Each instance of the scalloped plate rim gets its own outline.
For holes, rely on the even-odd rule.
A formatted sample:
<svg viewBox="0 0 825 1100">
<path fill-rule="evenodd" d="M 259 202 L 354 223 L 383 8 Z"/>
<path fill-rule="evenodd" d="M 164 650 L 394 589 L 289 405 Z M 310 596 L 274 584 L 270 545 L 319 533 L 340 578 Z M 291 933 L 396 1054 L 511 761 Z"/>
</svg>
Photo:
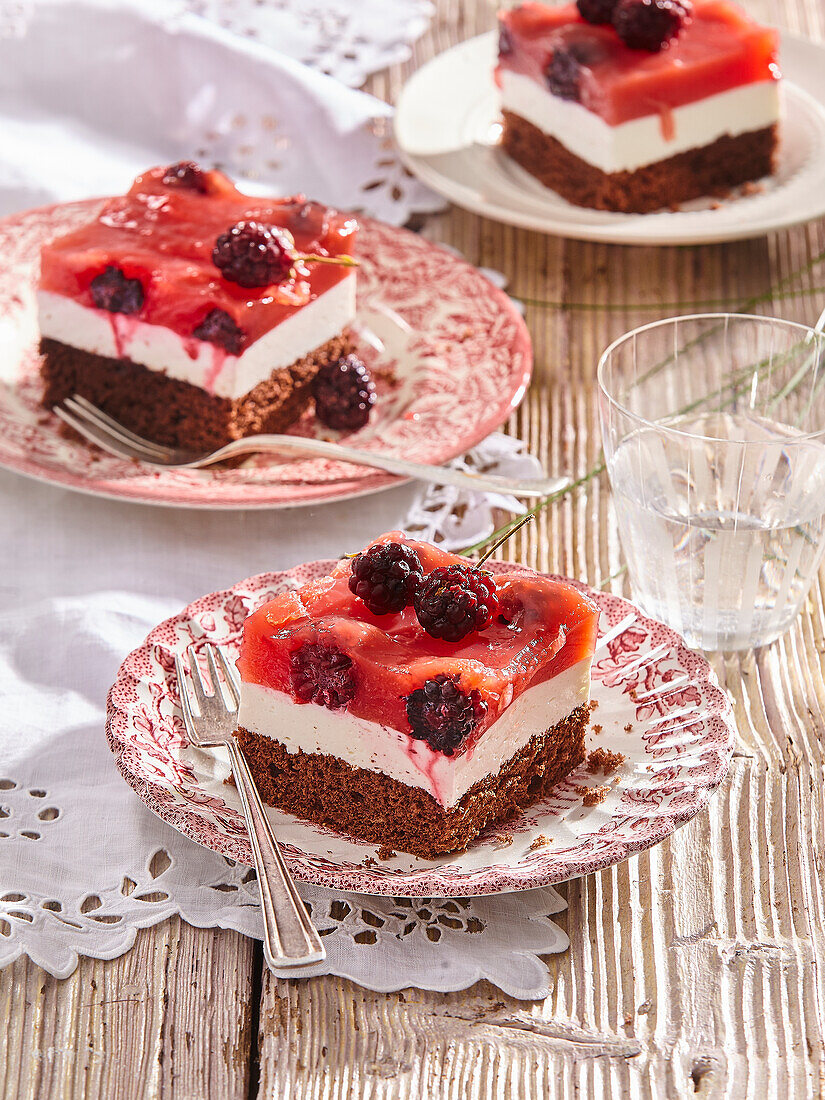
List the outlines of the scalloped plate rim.
<svg viewBox="0 0 825 1100">
<path fill-rule="evenodd" d="M 636 614 L 635 624 L 648 624 L 661 631 L 672 647 L 689 655 L 703 667 L 703 681 L 714 704 L 705 706 L 706 717 L 720 719 L 728 733 L 723 744 L 713 746 L 719 759 L 711 778 L 695 786 L 696 798 L 692 804 L 657 817 L 654 833 L 618 839 L 598 829 L 592 836 L 603 834 L 614 846 L 600 855 L 594 853 L 578 866 L 575 861 L 575 848 L 562 862 L 557 852 L 542 850 L 547 867 L 537 862 L 523 868 L 494 864 L 474 870 L 468 879 L 450 878 L 448 864 L 410 873 L 390 871 L 380 866 L 335 870 L 298 863 L 287 849 L 286 857 L 296 879 L 330 889 L 387 896 L 412 897 L 467 897 L 531 889 L 563 882 L 605 869 L 659 843 L 704 809 L 729 770 L 736 733 L 731 702 L 719 684 L 715 673 L 702 654 L 690 649 L 676 631 L 644 615 L 633 603 L 621 597 L 593 589 L 579 581 L 571 582 L 597 600 L 604 611 L 612 602 Z M 262 573 L 198 598 L 151 630 L 145 641 L 124 659 L 107 697 L 106 736 L 117 766 L 126 781 L 152 812 L 189 838 L 226 856 L 251 866 L 251 852 L 241 832 L 234 837 L 215 830 L 208 840 L 195 826 L 196 815 L 182 804 L 171 804 L 168 785 L 157 784 L 138 771 L 124 758 L 127 747 L 113 728 L 118 720 L 128 722 L 128 711 L 114 699 L 117 688 L 126 680 L 141 684 L 129 667 L 140 655 L 158 643 L 155 639 L 163 629 L 186 621 L 239 592 L 271 591 L 273 586 L 303 570 L 328 570 L 336 563 L 324 559 L 280 571 Z M 621 814 L 622 823 L 631 829 L 634 822 L 648 821 L 650 813 Z M 532 570 L 516 563 L 491 563 L 499 571 Z M 373 854 L 377 844 L 363 845 L 365 856 Z M 545 576 L 571 581 L 553 573 Z M 200 815 L 202 829 L 207 819 Z"/>
</svg>

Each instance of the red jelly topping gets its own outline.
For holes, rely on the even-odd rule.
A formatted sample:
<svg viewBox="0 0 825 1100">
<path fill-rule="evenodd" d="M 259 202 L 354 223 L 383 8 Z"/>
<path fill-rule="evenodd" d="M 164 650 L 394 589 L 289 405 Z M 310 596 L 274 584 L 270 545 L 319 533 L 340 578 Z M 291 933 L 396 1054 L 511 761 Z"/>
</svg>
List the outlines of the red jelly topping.
<svg viewBox="0 0 825 1100">
<path fill-rule="evenodd" d="M 518 695 L 593 654 L 599 613 L 594 603 L 571 585 L 526 572 L 494 576 L 500 602 L 499 614 L 484 630 L 471 633 L 460 643 L 441 642 L 424 633 L 411 606 L 396 614 L 374 616 L 349 589 L 350 561 L 344 561 L 328 576 L 271 600 L 247 618 L 238 666 L 243 680 L 283 691 L 298 701 L 291 685 L 290 655 L 306 643 L 324 643 L 342 650 L 355 664 L 356 691 L 346 709 L 357 716 L 409 734 L 405 699 L 428 680 L 440 674 L 458 676 L 460 689 L 467 693 L 477 688 L 488 711 L 469 740 L 470 746 Z M 375 542 L 400 542 L 417 550 L 425 575 L 436 568 L 467 560 L 392 532 Z"/>
<path fill-rule="evenodd" d="M 506 32 L 507 52 L 500 55 L 497 75 L 507 69 L 528 76 L 545 86 L 545 70 L 555 50 L 574 48 L 581 72 L 578 92 L 581 104 L 613 125 L 651 114 L 666 114 L 674 108 L 749 83 L 779 79 L 777 31 L 758 25 L 729 0 L 696 0 L 692 19 L 660 54 L 629 48 L 621 41 L 612 26 L 587 24 L 573 4 L 552 8 L 532 1 L 499 15 Z"/>
<path fill-rule="evenodd" d="M 96 220 L 42 247 L 40 288 L 78 300 L 84 306 L 94 307 L 90 290 L 91 281 L 112 264 L 129 279 L 140 279 L 145 301 L 133 319 L 169 328 L 187 339 L 214 309 L 224 310 L 244 334 L 244 347 L 296 313 L 301 307 L 351 274 L 351 269 L 344 266 L 309 264 L 295 281 L 248 289 L 223 278 L 211 259 L 216 239 L 238 221 L 254 220 L 290 230 L 299 252 L 333 256 L 352 253 L 358 229 L 355 218 L 297 196 L 281 199 L 255 199 L 240 193 L 222 172 L 204 172 L 205 191 L 162 182 L 166 168 L 155 168 L 137 177 L 126 196 L 108 199 Z"/>
</svg>

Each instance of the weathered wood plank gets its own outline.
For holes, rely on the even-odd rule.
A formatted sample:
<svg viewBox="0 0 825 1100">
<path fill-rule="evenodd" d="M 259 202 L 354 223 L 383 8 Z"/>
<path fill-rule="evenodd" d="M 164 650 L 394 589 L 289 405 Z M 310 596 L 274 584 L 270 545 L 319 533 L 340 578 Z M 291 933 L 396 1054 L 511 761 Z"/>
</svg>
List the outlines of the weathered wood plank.
<svg viewBox="0 0 825 1100">
<path fill-rule="evenodd" d="M 0 972 L 0 1017 L 6 1021 L 6 1041 L 0 1055 L 0 1094 L 8 1100 L 66 1100 L 83 1097 L 89 1100 L 119 1100 L 216 1097 L 240 1100 L 248 1095 L 252 1030 L 254 944 L 234 931 L 197 930 L 176 918 L 156 927 L 139 931 L 132 951 L 111 962 L 83 959 L 72 977 L 59 982 L 25 959 Z"/>
</svg>

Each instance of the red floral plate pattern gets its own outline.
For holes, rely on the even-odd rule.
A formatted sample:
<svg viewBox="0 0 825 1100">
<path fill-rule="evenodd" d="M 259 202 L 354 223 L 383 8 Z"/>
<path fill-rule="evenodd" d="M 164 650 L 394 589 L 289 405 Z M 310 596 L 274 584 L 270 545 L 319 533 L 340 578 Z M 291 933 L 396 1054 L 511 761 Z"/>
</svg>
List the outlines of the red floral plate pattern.
<svg viewBox="0 0 825 1100">
<path fill-rule="evenodd" d="M 702 809 L 727 772 L 735 738 L 732 710 L 708 663 L 669 628 L 643 616 L 629 601 L 581 586 L 601 608 L 600 641 L 593 663 L 592 696 L 596 703 L 587 745 L 625 753 L 626 763 L 611 777 L 590 774 L 584 766 L 555 788 L 552 796 L 514 822 L 486 832 L 465 852 L 431 862 L 401 853 L 379 862 L 375 846 L 359 843 L 276 810 L 270 813 L 295 878 L 335 889 L 396 896 L 469 896 L 539 887 L 598 871 L 662 840 Z M 224 783 L 228 770 L 225 754 L 194 749 L 187 744 L 179 708 L 173 654 L 209 641 L 236 652 L 244 619 L 250 611 L 279 592 L 328 573 L 334 563 L 322 560 L 285 572 L 263 574 L 198 600 L 153 630 L 144 644 L 125 659 L 108 699 L 107 735 L 121 773 L 150 809 L 184 834 L 232 859 L 251 865 L 252 857 L 236 791 Z M 583 805 L 582 786 L 610 785 L 605 801 L 588 809 Z M 518 567 L 493 565 L 503 571 Z"/>
<path fill-rule="evenodd" d="M 412 233 L 363 218 L 359 241 L 358 324 L 376 335 L 384 351 L 376 351 L 365 342 L 361 351 L 376 373 L 379 400 L 369 426 L 346 438 L 351 445 L 439 465 L 469 449 L 505 421 L 522 397 L 530 377 L 532 362 L 530 339 L 523 321 L 507 296 L 470 265 Z M 40 244 L 86 221 L 99 208 L 98 200 L 42 208 L 0 220 L 0 450 L 0 465 L 77 490 L 157 504 L 211 507 L 284 507 L 357 495 L 399 483 L 393 475 L 324 459 L 300 459 L 279 464 L 263 458 L 251 458 L 241 468 L 194 471 L 160 470 L 110 456 L 61 437 L 56 417 L 41 408 L 35 293 Z M 312 435 L 317 427 L 309 414 L 293 431 Z"/>
</svg>

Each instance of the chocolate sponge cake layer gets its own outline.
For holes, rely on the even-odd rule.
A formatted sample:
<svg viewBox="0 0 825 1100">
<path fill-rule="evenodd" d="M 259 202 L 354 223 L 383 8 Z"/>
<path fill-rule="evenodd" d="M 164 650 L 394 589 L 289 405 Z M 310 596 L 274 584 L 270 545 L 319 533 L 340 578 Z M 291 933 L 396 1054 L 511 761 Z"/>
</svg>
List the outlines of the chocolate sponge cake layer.
<svg viewBox="0 0 825 1100">
<path fill-rule="evenodd" d="M 585 755 L 585 734 L 590 714 L 589 706 L 581 705 L 546 733 L 535 736 L 496 773 L 480 780 L 451 808 L 442 807 L 427 791 L 407 785 L 376 771 L 357 768 L 332 755 L 287 751 L 282 743 L 241 728 L 236 733 L 264 801 L 311 822 L 330 827 L 361 840 L 431 859 L 464 848 L 485 829 L 507 822 L 550 793 L 552 787 L 583 762 Z"/>
<path fill-rule="evenodd" d="M 543 184 L 574 204 L 595 209 L 626 213 L 649 213 L 705 196 L 723 196 L 745 182 L 760 179 L 772 173 L 779 128 L 772 126 L 733 137 L 725 135 L 705 146 L 698 147 L 632 171 L 606 173 L 576 156 L 557 140 L 519 116 L 505 110 L 502 147 L 509 156 Z"/>
<path fill-rule="evenodd" d="M 289 366 L 277 370 L 241 398 L 232 399 L 209 394 L 206 390 L 124 358 L 116 359 L 91 354 L 51 339 L 42 339 L 40 345 L 44 386 L 43 406 L 49 409 L 73 394 L 81 395 L 139 435 L 159 443 L 198 452 L 212 451 L 231 441 L 252 434 L 282 432 L 300 416 L 309 403 L 312 379 L 323 365 L 351 352 L 352 340 L 346 331 Z"/>
</svg>

